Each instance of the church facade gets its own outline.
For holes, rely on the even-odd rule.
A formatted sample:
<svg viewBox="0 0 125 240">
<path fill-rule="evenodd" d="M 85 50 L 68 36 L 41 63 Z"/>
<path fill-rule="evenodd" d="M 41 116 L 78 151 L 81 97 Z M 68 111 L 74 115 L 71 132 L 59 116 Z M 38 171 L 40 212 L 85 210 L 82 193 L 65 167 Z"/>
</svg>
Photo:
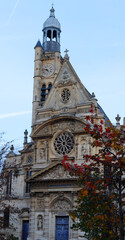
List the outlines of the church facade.
<svg viewBox="0 0 125 240">
<path fill-rule="evenodd" d="M 84 160 L 84 154 L 90 154 L 92 150 L 90 146 L 90 137 L 86 135 L 84 129 L 86 122 L 86 115 L 90 115 L 91 106 L 97 109 L 98 116 L 97 121 L 105 118 L 105 114 L 97 102 L 94 95 L 89 93 L 84 86 L 76 73 L 69 60 L 68 52 L 66 49 L 64 59 L 61 55 L 60 50 L 60 43 L 61 27 L 59 22 L 55 17 L 55 11 L 53 6 L 50 11 L 50 15 L 43 25 L 43 44 L 39 40 L 35 47 L 34 76 L 33 99 L 31 143 L 27 141 L 28 132 L 24 131 L 24 147 L 17 156 L 14 152 L 13 146 L 7 156 L 5 167 L 9 173 L 8 175 L 7 184 L 4 189 L 4 194 L 6 202 L 11 199 L 11 205 L 18 208 L 17 214 L 10 210 L 10 219 L 16 227 L 14 234 L 21 240 L 76 240 L 80 239 L 80 232 L 71 229 L 72 224 L 72 220 L 69 215 L 69 211 L 71 211 L 76 201 L 79 189 L 76 178 L 65 171 L 61 163 L 64 155 L 68 155 L 69 160 L 75 160 L 75 162 L 81 164 Z M 16 172 L 12 171 L 16 165 Z"/>
</svg>

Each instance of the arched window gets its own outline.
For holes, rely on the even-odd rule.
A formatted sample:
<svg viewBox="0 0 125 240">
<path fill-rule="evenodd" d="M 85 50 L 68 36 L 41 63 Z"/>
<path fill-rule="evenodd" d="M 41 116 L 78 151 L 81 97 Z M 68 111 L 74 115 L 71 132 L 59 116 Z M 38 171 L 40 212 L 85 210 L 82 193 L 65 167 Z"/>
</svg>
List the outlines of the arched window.
<svg viewBox="0 0 125 240">
<path fill-rule="evenodd" d="M 51 30 L 48 30 L 47 33 L 47 41 L 50 41 L 51 39 Z"/>
<path fill-rule="evenodd" d="M 46 98 L 46 86 L 47 85 L 43 84 L 41 90 L 41 102 L 44 102 Z"/>
<path fill-rule="evenodd" d="M 53 41 L 57 41 L 57 31 L 55 29 L 53 32 Z"/>
<path fill-rule="evenodd" d="M 42 215 L 38 215 L 37 218 L 37 230 L 39 231 L 43 229 L 43 216 Z"/>
<path fill-rule="evenodd" d="M 51 82 L 48 86 L 48 93 L 49 93 L 52 87 L 52 86 Z"/>
</svg>

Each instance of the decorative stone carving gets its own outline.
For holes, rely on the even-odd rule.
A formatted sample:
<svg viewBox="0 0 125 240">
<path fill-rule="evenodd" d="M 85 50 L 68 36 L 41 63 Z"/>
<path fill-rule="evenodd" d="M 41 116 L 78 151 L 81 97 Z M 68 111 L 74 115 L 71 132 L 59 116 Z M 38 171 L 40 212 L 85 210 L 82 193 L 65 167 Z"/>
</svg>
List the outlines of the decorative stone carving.
<svg viewBox="0 0 125 240">
<path fill-rule="evenodd" d="M 62 201 L 64 198 L 64 192 L 60 192 L 59 195 L 59 197 Z"/>
<path fill-rule="evenodd" d="M 40 177 L 40 179 L 60 179 L 61 178 L 65 179 L 72 178 L 76 178 L 74 176 L 70 176 L 67 170 L 66 172 L 63 167 L 64 166 L 59 165 L 61 166 L 58 166 L 55 168 L 48 171 L 45 175 Z"/>
<path fill-rule="evenodd" d="M 44 199 L 42 198 L 38 198 L 37 201 L 36 208 L 39 209 L 44 209 Z"/>
<path fill-rule="evenodd" d="M 84 128 L 84 124 L 81 123 L 76 121 L 75 124 L 75 132 L 85 132 Z"/>
<path fill-rule="evenodd" d="M 40 151 L 40 156 L 41 160 L 45 159 L 45 148 L 40 148 L 39 153 Z"/>
<path fill-rule="evenodd" d="M 88 138 L 84 136 L 82 136 L 81 139 L 81 147 L 80 156 L 85 157 L 83 156 L 89 153 L 89 151 Z"/>
<path fill-rule="evenodd" d="M 38 150 L 36 151 L 38 151 L 37 162 L 43 162 L 43 159 L 45 162 L 46 158 L 46 141 L 39 141 L 37 147 Z"/>
<path fill-rule="evenodd" d="M 69 72 L 66 70 L 65 69 L 62 76 L 63 80 L 66 80 L 70 78 Z"/>
<path fill-rule="evenodd" d="M 72 149 L 73 151 L 74 145 L 74 139 L 73 135 L 69 132 L 68 131 L 64 131 L 64 132 L 59 133 L 57 137 L 56 135 L 56 137 L 53 144 L 54 146 L 55 151 L 60 155 L 65 155 L 71 153 Z"/>
<path fill-rule="evenodd" d="M 52 209 L 57 210 L 70 210 L 71 208 L 71 207 L 69 202 L 65 200 L 60 200 L 62 199 L 59 200 L 56 202 L 54 204 L 52 208 Z"/>
<path fill-rule="evenodd" d="M 27 162 L 28 164 L 32 163 L 32 156 L 30 154 L 27 158 Z"/>
<path fill-rule="evenodd" d="M 79 114 L 80 113 L 89 113 L 90 109 L 91 108 L 82 108 L 77 110 Z"/>
<path fill-rule="evenodd" d="M 56 87 L 63 87 L 67 85 L 67 86 L 72 85 L 76 83 L 76 81 L 74 81 L 74 77 L 70 75 L 69 71 L 66 69 L 63 71 L 62 77 L 61 75 L 61 79 L 56 85 Z"/>
<path fill-rule="evenodd" d="M 53 124 L 52 129 L 53 133 L 54 133 L 60 130 L 63 131 L 67 129 L 70 129 L 68 130 L 73 131 L 75 127 L 75 121 L 73 121 L 67 120 L 69 121 L 64 121 L 60 122 L 62 121 Z"/>
<path fill-rule="evenodd" d="M 86 145 L 88 143 L 83 143 L 81 146 L 81 156 L 85 157 L 83 156 L 87 154 L 87 150 Z"/>
<path fill-rule="evenodd" d="M 50 134 L 50 128 L 51 127 L 47 126 L 43 128 L 35 135 L 37 136 L 41 136 L 42 137 Z"/>
</svg>

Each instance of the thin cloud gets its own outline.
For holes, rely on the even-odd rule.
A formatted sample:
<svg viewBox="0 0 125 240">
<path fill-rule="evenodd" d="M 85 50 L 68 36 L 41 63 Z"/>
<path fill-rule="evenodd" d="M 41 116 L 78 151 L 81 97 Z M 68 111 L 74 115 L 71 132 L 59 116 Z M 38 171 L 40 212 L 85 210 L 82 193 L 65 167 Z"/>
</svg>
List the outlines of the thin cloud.
<svg viewBox="0 0 125 240">
<path fill-rule="evenodd" d="M 4 26 L 8 26 L 15 12 L 18 5 L 20 1 L 21 0 L 16 0 L 15 4 L 8 18 L 7 22 L 4 22 L 6 23 L 2 25 Z"/>
<path fill-rule="evenodd" d="M 9 113 L 0 115 L 0 119 L 11 118 L 9 117 L 14 117 L 27 114 L 31 114 L 31 111 L 23 111 L 25 112 L 21 112 Z"/>
</svg>

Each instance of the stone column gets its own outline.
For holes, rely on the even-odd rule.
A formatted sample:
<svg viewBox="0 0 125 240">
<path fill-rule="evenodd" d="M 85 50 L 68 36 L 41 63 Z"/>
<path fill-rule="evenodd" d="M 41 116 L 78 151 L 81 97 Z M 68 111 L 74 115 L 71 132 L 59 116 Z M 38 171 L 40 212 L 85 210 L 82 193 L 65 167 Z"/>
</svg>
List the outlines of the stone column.
<svg viewBox="0 0 125 240">
<path fill-rule="evenodd" d="M 44 216 L 44 227 L 43 231 L 44 239 L 48 240 L 49 238 L 49 193 L 45 193 L 44 201 L 45 201 L 44 205 L 45 209 Z"/>
<path fill-rule="evenodd" d="M 72 240 L 74 240 L 78 239 L 78 231 L 72 230 Z M 74 206 L 75 204 L 75 203 L 78 197 L 78 192 L 74 192 Z"/>
<path fill-rule="evenodd" d="M 35 196 L 31 196 L 31 203 L 29 217 L 29 235 L 27 240 L 34 240 L 35 228 Z"/>
</svg>

